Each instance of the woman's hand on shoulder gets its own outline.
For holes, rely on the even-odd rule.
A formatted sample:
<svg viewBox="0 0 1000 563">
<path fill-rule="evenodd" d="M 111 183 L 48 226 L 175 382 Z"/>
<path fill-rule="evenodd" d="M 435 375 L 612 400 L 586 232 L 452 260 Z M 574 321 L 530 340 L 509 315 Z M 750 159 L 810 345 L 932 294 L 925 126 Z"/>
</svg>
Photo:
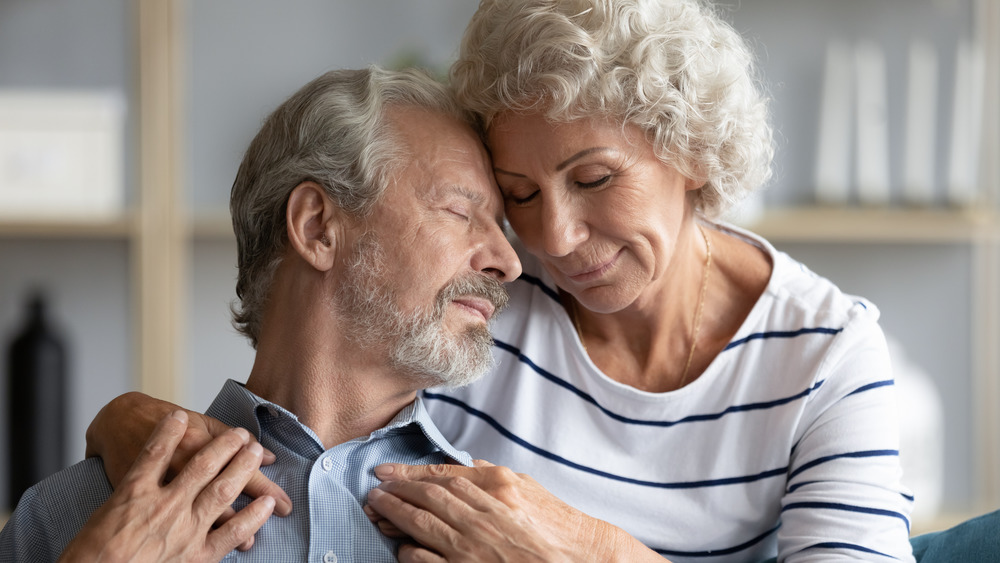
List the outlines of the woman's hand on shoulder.
<svg viewBox="0 0 1000 563">
<path fill-rule="evenodd" d="M 188 417 L 184 411 L 179 410 L 164 417 L 113 494 L 91 517 L 80 532 L 63 552 L 60 561 L 217 561 L 235 548 L 250 549 L 254 535 L 272 513 L 276 502 L 266 495 L 254 501 L 237 513 L 232 513 L 223 524 L 215 525 L 225 513 L 232 512 L 231 505 L 250 477 L 257 472 L 263 457 L 263 449 L 245 429 L 231 429 L 213 439 L 195 455 L 173 480 L 164 484 L 169 462 L 187 429 Z"/>
<path fill-rule="evenodd" d="M 139 456 L 154 430 L 163 418 L 181 407 L 138 392 L 129 392 L 115 398 L 101 409 L 86 431 L 86 457 L 101 457 L 106 474 L 113 487 L 117 488 Z M 187 414 L 188 420 L 184 434 L 172 453 L 166 475 L 168 480 L 179 474 L 192 458 L 215 438 L 224 434 L 230 427 L 214 418 L 182 408 Z M 275 514 L 286 517 L 292 510 L 291 500 L 285 492 L 257 470 L 248 481 L 243 491 L 252 498 L 271 497 L 276 501 Z M 262 465 L 269 465 L 275 461 L 275 455 L 264 448 Z"/>
<path fill-rule="evenodd" d="M 384 482 L 370 493 L 365 511 L 385 534 L 400 537 L 405 536 L 414 540 L 401 546 L 398 556 L 402 563 L 450 561 L 640 561 L 644 556 L 661 563 L 664 559 L 618 528 L 575 509 L 558 499 L 529 476 L 478 460 L 475 467 L 452 465 L 413 466 L 398 464 L 384 464 L 375 468 L 376 475 Z"/>
</svg>

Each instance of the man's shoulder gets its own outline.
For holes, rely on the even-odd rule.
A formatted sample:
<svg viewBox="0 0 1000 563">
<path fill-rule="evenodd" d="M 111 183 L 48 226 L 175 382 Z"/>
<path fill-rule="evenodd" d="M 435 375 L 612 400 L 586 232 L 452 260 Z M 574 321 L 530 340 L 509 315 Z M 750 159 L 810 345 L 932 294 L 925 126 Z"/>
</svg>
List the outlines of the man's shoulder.
<svg viewBox="0 0 1000 563">
<path fill-rule="evenodd" d="M 112 488 L 105 474 L 102 461 L 98 458 L 88 458 L 46 478 L 25 491 L 6 526 L 0 533 L 0 551 L 13 554 L 16 561 L 54 560 L 71 539 L 76 535 L 93 512 L 105 502 L 112 492 Z"/>
</svg>

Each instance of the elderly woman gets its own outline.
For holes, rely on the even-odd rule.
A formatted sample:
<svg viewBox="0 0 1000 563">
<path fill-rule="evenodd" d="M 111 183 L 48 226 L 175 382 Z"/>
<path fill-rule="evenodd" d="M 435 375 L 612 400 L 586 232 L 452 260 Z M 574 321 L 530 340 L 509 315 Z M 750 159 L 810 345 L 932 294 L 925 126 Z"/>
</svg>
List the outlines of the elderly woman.
<svg viewBox="0 0 1000 563">
<path fill-rule="evenodd" d="M 425 393 L 432 415 L 453 443 L 477 456 L 527 475 L 576 510 L 561 506 L 529 480 L 494 469 L 394 470 L 395 477 L 463 476 L 512 506 L 504 522 L 467 509 L 492 507 L 465 480 L 391 481 L 369 501 L 374 509 L 419 540 L 447 554 L 448 526 L 459 531 L 454 540 L 474 544 L 477 531 L 503 529 L 504 536 L 548 542 L 577 560 L 639 559 L 634 539 L 674 561 L 750 561 L 774 555 L 787 560 L 888 557 L 907 560 L 910 495 L 901 484 L 892 373 L 875 306 L 846 294 L 755 235 L 715 221 L 768 178 L 772 147 L 765 102 L 756 86 L 750 53 L 738 34 L 702 4 L 685 1 L 486 1 L 471 21 L 450 78 L 460 100 L 480 117 L 510 224 L 523 246 L 524 275 L 511 285 L 512 305 L 494 329 L 498 367 L 493 375 L 468 388 Z M 402 499 L 441 516 L 416 520 Z M 434 494 L 431 487 L 445 487 L 451 495 Z"/>
<path fill-rule="evenodd" d="M 466 388 L 424 393 L 433 417 L 453 444 L 499 466 L 380 467 L 381 487 L 370 494 L 368 512 L 389 533 L 405 533 L 419 542 L 400 551 L 401 560 L 484 559 L 602 560 L 749 561 L 773 557 L 793 561 L 845 558 L 910 560 L 909 520 L 912 498 L 901 483 L 892 373 L 874 305 L 844 293 L 759 237 L 719 221 L 733 206 L 767 180 L 773 151 L 765 101 L 755 83 L 752 57 L 739 35 L 707 6 L 688 0 L 485 0 L 470 24 L 451 75 L 459 100 L 478 115 L 526 271 L 511 287 L 511 305 L 494 328 L 496 373 Z"/>
</svg>

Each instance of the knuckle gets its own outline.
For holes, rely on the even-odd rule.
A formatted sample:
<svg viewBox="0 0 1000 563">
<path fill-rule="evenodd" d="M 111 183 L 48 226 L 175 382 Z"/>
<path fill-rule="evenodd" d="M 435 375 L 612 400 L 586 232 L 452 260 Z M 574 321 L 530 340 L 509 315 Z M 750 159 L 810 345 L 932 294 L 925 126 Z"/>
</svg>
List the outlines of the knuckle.
<svg viewBox="0 0 1000 563">
<path fill-rule="evenodd" d="M 445 485 L 429 484 L 426 490 L 427 497 L 433 502 L 439 502 L 447 500 L 451 495 L 448 489 L 452 487 L 452 482 L 455 478 L 449 478 Z"/>
<path fill-rule="evenodd" d="M 248 536 L 252 535 L 252 529 L 250 523 L 240 520 L 235 521 L 231 520 L 228 526 L 227 536 L 230 544 L 242 543 Z"/>
<path fill-rule="evenodd" d="M 168 445 L 158 440 L 150 440 L 142 447 L 142 455 L 155 460 L 163 459 L 170 454 L 170 449 Z"/>
<path fill-rule="evenodd" d="M 447 465 L 440 464 L 434 465 L 427 466 L 427 470 L 430 475 L 435 476 L 449 476 L 451 473 L 451 466 Z"/>
<path fill-rule="evenodd" d="M 228 479 L 220 479 L 212 484 L 208 491 L 211 496 L 211 499 L 220 505 L 228 505 L 239 495 L 239 488 Z"/>
<path fill-rule="evenodd" d="M 518 475 L 514 471 L 507 467 L 501 466 L 495 466 L 497 467 L 488 468 L 489 473 L 493 476 L 494 479 L 500 482 L 512 482 L 518 480 Z"/>
<path fill-rule="evenodd" d="M 448 488 L 454 491 L 461 492 L 467 492 L 472 490 L 478 488 L 474 482 L 467 478 L 460 476 L 449 478 L 448 484 Z"/>
<path fill-rule="evenodd" d="M 413 523 L 418 529 L 425 530 L 429 530 L 433 528 L 436 523 L 436 518 L 432 513 L 421 510 L 415 514 L 413 518 Z"/>
</svg>

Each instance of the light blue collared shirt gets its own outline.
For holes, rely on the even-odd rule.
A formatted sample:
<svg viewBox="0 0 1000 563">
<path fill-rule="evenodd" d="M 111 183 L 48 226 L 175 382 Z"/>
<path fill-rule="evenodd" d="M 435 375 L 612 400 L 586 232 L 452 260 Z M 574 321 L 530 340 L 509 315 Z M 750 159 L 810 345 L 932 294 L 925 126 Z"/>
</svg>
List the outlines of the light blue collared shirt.
<svg viewBox="0 0 1000 563">
<path fill-rule="evenodd" d="M 229 379 L 206 413 L 228 424 L 246 428 L 277 456 L 277 462 L 262 469 L 263 473 L 286 491 L 293 503 L 293 514 L 284 518 L 272 517 L 257 533 L 254 545 L 248 552 L 231 552 L 225 561 L 305 561 L 327 563 L 394 561 L 397 543 L 383 536 L 361 511 L 369 491 L 379 483 L 372 470 L 376 465 L 389 462 L 415 464 L 459 463 L 471 466 L 471 456 L 454 448 L 441 434 L 430 418 L 420 398 L 397 414 L 389 424 L 364 438 L 355 439 L 326 450 L 314 432 L 299 422 L 294 414 L 247 391 L 242 384 Z M 18 561 L 54 561 L 91 514 L 112 493 L 99 459 L 91 458 L 58 473 L 27 490 L 7 525 L 0 532 L 0 559 Z M 250 502 L 242 495 L 234 505 L 238 510 Z"/>
</svg>

